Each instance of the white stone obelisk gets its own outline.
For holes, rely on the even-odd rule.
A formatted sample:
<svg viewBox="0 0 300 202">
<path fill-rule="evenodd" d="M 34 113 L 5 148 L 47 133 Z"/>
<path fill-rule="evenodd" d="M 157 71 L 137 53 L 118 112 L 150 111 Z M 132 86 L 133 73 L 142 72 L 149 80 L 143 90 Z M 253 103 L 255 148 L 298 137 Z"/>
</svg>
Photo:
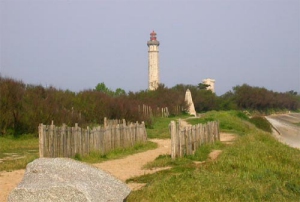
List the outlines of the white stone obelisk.
<svg viewBox="0 0 300 202">
<path fill-rule="evenodd" d="M 156 38 L 156 34 L 153 30 L 151 34 L 150 32 L 150 41 L 147 42 L 148 48 L 148 74 L 149 78 L 148 89 L 151 90 L 156 90 L 158 87 L 160 81 L 159 74 L 159 49 L 158 47 L 160 43 L 158 42 Z"/>
<path fill-rule="evenodd" d="M 196 117 L 197 115 L 194 105 L 192 98 L 192 97 L 191 93 L 189 89 L 186 90 L 185 99 L 186 104 L 187 102 L 188 107 L 187 111 L 190 115 L 194 115 Z"/>
</svg>

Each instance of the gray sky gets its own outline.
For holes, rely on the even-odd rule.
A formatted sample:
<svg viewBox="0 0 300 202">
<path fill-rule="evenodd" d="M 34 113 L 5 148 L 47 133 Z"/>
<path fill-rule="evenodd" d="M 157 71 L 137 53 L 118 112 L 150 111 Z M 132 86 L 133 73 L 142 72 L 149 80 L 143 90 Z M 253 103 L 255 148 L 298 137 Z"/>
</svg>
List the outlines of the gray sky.
<svg viewBox="0 0 300 202">
<path fill-rule="evenodd" d="M 246 83 L 252 86 L 257 86 L 280 92 L 292 90 L 300 92 L 300 0 L 219 0 L 177 1 L 139 0 L 133 1 L 85 0 L 0 0 L 0 75 L 22 80 L 26 83 L 46 85 L 52 85 L 58 88 L 76 91 L 93 88 L 99 83 L 103 82 L 114 91 L 118 87 L 134 92 L 147 89 L 148 85 L 148 71 L 147 44 L 152 30 L 156 31 L 160 46 L 160 72 L 161 82 L 170 87 L 180 83 L 196 85 L 206 78 L 212 78 L 216 80 L 216 92 L 218 96 L 232 89 L 232 87 Z"/>
</svg>

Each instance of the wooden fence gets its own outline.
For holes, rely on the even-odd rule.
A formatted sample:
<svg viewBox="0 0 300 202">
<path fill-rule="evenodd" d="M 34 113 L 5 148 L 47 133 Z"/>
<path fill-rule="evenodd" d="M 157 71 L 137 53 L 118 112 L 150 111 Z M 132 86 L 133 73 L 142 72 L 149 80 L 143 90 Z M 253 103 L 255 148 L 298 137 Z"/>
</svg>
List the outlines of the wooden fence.
<svg viewBox="0 0 300 202">
<path fill-rule="evenodd" d="M 180 123 L 173 121 L 172 120 L 170 124 L 171 142 L 171 156 L 173 160 L 177 157 L 182 157 L 185 155 L 190 155 L 194 154 L 194 153 L 198 147 L 204 144 L 211 143 L 220 140 L 219 129 L 219 122 L 209 122 L 205 124 L 199 124 L 191 126 L 191 125 L 180 127 Z"/>
<path fill-rule="evenodd" d="M 138 105 L 138 109 L 139 113 L 141 113 L 146 116 L 154 116 L 158 117 L 159 116 L 164 117 L 168 117 L 170 114 L 168 108 L 169 107 L 161 107 L 163 108 L 157 107 L 157 108 L 153 110 L 151 106 L 145 105 L 143 104 L 142 106 Z M 175 111 L 179 110 L 181 108 L 177 107 L 176 107 Z"/>
<path fill-rule="evenodd" d="M 39 124 L 39 157 L 74 157 L 76 153 L 82 155 L 88 154 L 93 151 L 101 152 L 99 153 L 104 154 L 110 151 L 119 148 L 125 148 L 130 147 L 139 142 L 143 142 L 147 141 L 147 135 L 144 122 L 126 125 L 124 120 L 123 124 L 111 125 L 94 127 L 92 129 L 88 127 L 85 129 L 78 127 L 78 124 L 75 124 L 75 127 L 67 127 L 64 123 L 60 128 L 52 124 L 48 125 Z"/>
</svg>

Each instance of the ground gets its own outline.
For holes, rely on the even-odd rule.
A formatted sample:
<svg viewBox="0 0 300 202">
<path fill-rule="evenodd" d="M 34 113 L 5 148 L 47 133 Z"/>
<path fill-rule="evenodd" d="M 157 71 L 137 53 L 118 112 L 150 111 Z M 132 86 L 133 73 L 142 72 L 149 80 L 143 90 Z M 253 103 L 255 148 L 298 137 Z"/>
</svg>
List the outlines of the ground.
<svg viewBox="0 0 300 202">
<path fill-rule="evenodd" d="M 101 163 L 95 164 L 93 165 L 97 167 L 110 173 L 117 178 L 124 182 L 128 179 L 132 177 L 156 172 L 162 169 L 143 170 L 142 166 L 149 162 L 153 161 L 157 157 L 162 154 L 170 154 L 171 146 L 170 139 L 152 139 L 151 141 L 158 143 L 158 148 L 144 152 L 128 156 L 122 159 L 108 161 Z M 274 115 L 266 117 L 270 122 L 273 126 L 274 130 L 274 134 L 278 139 L 284 143 L 288 144 L 297 148 L 300 148 L 300 132 L 299 128 L 300 118 L 300 114 L 286 114 L 282 115 Z M 11 172 L 0 172 L 0 202 L 5 201 L 10 193 L 17 185 L 22 179 L 24 174 L 25 170 L 16 170 Z M 221 133 L 220 136 L 221 140 L 227 144 L 232 143 L 236 137 L 235 135 L 226 133 Z M 222 151 L 220 150 L 216 150 L 209 153 L 209 158 L 214 161 Z M 139 189 L 144 184 L 127 184 L 133 190 Z M 184 121 L 183 125 L 187 125 Z M 202 162 L 196 162 L 201 164 Z"/>
<path fill-rule="evenodd" d="M 157 156 L 165 154 L 170 154 L 171 148 L 171 139 L 151 139 L 151 141 L 158 143 L 158 148 L 144 152 L 131 155 L 121 159 L 106 161 L 106 162 L 94 164 L 94 166 L 108 172 L 117 178 L 124 182 L 129 178 L 142 175 L 156 172 L 163 169 L 169 169 L 168 167 L 148 170 L 142 169 L 142 166 L 149 162 L 153 161 Z M 5 201 L 10 193 L 18 184 L 22 180 L 25 170 L 17 170 L 10 172 L 0 172 L 0 191 L 1 189 L 0 198 L 0 202 Z M 221 133 L 220 137 L 222 141 L 229 143 L 234 140 L 235 136 L 232 134 L 225 133 Z M 129 183 L 128 186 L 133 190 L 141 188 L 144 184 L 133 183 Z M 221 152 L 220 150 L 216 150 L 211 153 L 209 157 L 213 160 L 217 158 L 217 157 Z"/>
</svg>

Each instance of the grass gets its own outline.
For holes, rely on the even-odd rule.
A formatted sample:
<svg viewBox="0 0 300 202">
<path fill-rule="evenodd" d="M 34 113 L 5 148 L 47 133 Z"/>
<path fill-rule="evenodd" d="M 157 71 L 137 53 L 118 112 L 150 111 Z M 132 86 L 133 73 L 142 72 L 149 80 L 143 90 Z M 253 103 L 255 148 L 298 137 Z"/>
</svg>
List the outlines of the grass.
<svg viewBox="0 0 300 202">
<path fill-rule="evenodd" d="M 38 150 L 39 152 L 38 143 L 38 138 L 37 138 L 32 135 L 24 135 L 17 138 L 16 138 L 12 136 L 4 137 L 0 137 L 0 159 L 2 159 L 2 162 L 0 164 L 0 171 L 10 171 L 18 169 L 22 169 L 26 167 L 27 164 L 37 158 L 38 158 Z"/>
<path fill-rule="evenodd" d="M 227 132 L 236 134 L 243 135 L 249 130 L 252 124 L 250 122 L 249 124 L 249 119 L 243 112 L 237 111 L 222 111 L 218 112 L 214 111 L 211 111 L 201 115 L 201 118 L 193 119 L 187 119 L 187 122 L 191 124 L 205 123 L 211 121 L 219 121 L 220 125 L 219 123 L 220 128 L 223 132 Z"/>
<path fill-rule="evenodd" d="M 184 158 L 179 158 L 175 160 L 171 159 L 171 155 L 161 155 L 157 157 L 155 161 L 150 162 L 145 165 L 144 166 L 145 169 L 150 169 L 162 167 L 173 166 L 181 166 L 185 169 L 186 164 L 195 166 L 194 165 L 195 160 L 196 161 L 200 162 L 204 161 L 208 159 L 208 156 L 212 150 L 217 150 L 222 149 L 227 146 L 220 142 L 216 142 L 215 144 L 209 144 L 201 146 L 195 153 L 194 155 L 189 155 Z M 129 180 L 133 180 L 135 179 L 131 179 Z"/>
<path fill-rule="evenodd" d="M 297 126 L 300 126 L 300 122 L 294 124 Z"/>
<path fill-rule="evenodd" d="M 259 116 L 255 116 L 251 118 L 250 121 L 252 123 L 258 128 L 270 133 L 272 132 L 272 129 L 270 124 L 266 119 L 266 118 Z"/>
<path fill-rule="evenodd" d="M 165 139 L 170 138 L 170 134 L 168 126 L 169 125 L 171 121 L 181 119 L 179 118 L 184 119 L 190 117 L 190 115 L 185 114 L 181 114 L 183 115 L 172 117 L 154 117 L 153 120 L 153 124 L 151 127 L 147 128 L 146 127 L 148 138 L 156 138 Z"/>
<path fill-rule="evenodd" d="M 146 151 L 148 150 L 157 148 L 157 144 L 153 142 L 148 141 L 145 143 L 139 143 L 135 145 L 132 147 L 126 148 L 122 148 L 114 150 L 104 155 L 98 152 L 92 152 L 88 155 L 84 156 L 81 157 L 81 156 L 77 154 L 75 157 L 76 160 L 78 160 L 89 163 L 98 163 L 109 160 L 115 159 L 122 158 L 129 155 L 137 153 Z"/>
<path fill-rule="evenodd" d="M 250 122 L 248 118 L 235 111 L 227 112 L 209 112 L 202 117 L 220 121 L 221 131 L 233 132 L 240 135 L 232 145 L 226 145 L 219 142 L 215 145 L 208 145 L 198 150 L 193 158 L 189 156 L 173 160 L 168 156 L 160 156 L 155 161 L 148 164 L 147 168 L 162 166 L 172 166 L 172 169 L 163 171 L 153 174 L 131 179 L 128 181 L 142 182 L 148 185 L 141 190 L 132 192 L 128 197 L 128 201 L 299 201 L 300 195 L 300 150 L 294 149 L 280 143 L 271 136 L 271 134 L 260 129 Z M 220 149 L 223 151 L 216 161 L 207 161 L 203 164 L 197 165 L 192 161 L 206 159 L 209 152 L 214 149 Z"/>
</svg>

